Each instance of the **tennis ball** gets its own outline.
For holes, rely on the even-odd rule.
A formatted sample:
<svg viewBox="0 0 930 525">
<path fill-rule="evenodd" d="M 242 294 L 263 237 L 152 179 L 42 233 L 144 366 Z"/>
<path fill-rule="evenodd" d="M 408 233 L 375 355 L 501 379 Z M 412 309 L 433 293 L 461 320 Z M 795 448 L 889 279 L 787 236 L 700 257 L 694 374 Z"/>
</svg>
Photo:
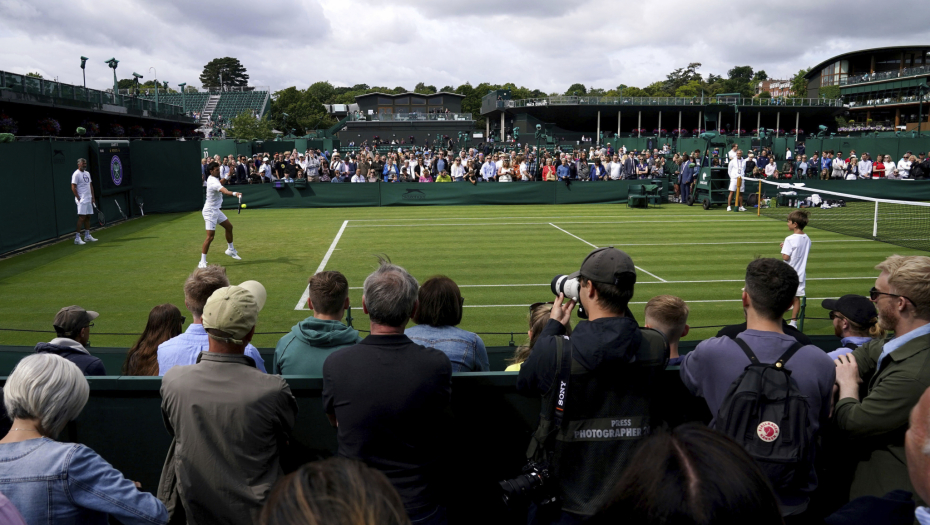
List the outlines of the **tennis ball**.
<svg viewBox="0 0 930 525">
<path fill-rule="evenodd" d="M 247 208 L 247 204 L 243 204 L 245 203 L 241 204 L 241 208 Z"/>
</svg>

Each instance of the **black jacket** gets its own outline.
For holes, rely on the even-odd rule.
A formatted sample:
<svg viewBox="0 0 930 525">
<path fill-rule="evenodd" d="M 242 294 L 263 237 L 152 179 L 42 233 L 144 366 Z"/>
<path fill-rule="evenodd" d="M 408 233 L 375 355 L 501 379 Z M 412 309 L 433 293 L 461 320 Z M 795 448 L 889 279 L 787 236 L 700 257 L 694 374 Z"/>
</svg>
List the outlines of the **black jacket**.
<svg viewBox="0 0 930 525">
<path fill-rule="evenodd" d="M 57 355 L 75 363 L 85 376 L 106 376 L 106 371 L 103 363 L 99 358 L 72 348 L 65 346 L 53 345 L 49 343 L 38 343 L 35 348 L 35 353 L 49 353 Z"/>
</svg>

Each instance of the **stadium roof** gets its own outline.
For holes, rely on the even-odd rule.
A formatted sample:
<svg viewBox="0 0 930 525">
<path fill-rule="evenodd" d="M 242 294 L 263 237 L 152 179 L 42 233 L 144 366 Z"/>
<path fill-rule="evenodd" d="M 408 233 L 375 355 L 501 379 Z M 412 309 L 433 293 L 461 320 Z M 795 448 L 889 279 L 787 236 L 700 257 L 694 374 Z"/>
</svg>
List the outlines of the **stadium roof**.
<svg viewBox="0 0 930 525">
<path fill-rule="evenodd" d="M 823 67 L 842 58 L 857 54 L 883 52 L 898 50 L 902 51 L 910 49 L 921 48 L 930 49 L 930 45 L 910 45 L 908 46 L 895 46 L 874 48 L 852 51 L 840 54 L 823 61 L 810 69 L 810 71 L 803 77 L 809 80 L 821 71 Z"/>
<path fill-rule="evenodd" d="M 407 92 L 398 94 L 377 92 L 373 92 L 355 96 L 356 99 L 363 97 L 374 95 L 382 96 L 391 97 L 395 98 L 405 96 L 417 96 L 430 97 L 440 95 L 448 95 L 458 97 L 465 98 L 465 95 L 458 94 L 453 92 L 440 92 L 428 94 L 412 92 Z"/>
</svg>

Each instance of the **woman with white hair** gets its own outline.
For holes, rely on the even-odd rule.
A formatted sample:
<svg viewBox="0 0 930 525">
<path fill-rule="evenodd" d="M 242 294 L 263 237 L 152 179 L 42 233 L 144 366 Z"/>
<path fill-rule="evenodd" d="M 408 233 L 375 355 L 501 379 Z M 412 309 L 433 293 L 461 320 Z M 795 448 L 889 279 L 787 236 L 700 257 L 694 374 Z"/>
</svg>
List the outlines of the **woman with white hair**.
<svg viewBox="0 0 930 525">
<path fill-rule="evenodd" d="M 0 442 L 0 477 L 3 481 L 3 493 L 21 513 L 27 523 L 86 524 L 108 524 L 108 514 L 125 524 L 166 524 L 168 517 L 165 506 L 153 495 L 138 490 L 138 485 L 127 479 L 100 456 L 84 445 L 58 442 L 53 439 L 81 412 L 89 397 L 89 384 L 75 364 L 54 354 L 35 354 L 21 360 L 9 377 L 3 389 L 5 407 L 13 423 L 10 431 Z"/>
</svg>

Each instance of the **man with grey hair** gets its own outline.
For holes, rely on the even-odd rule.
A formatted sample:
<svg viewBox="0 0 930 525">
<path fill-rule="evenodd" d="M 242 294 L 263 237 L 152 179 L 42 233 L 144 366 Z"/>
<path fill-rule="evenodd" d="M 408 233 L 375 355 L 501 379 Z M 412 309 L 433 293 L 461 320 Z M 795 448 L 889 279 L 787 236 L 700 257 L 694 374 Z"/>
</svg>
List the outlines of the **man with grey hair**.
<svg viewBox="0 0 930 525">
<path fill-rule="evenodd" d="M 323 366 L 323 408 L 337 430 L 339 455 L 362 461 L 384 473 L 399 492 L 411 521 L 418 524 L 441 525 L 447 523 L 446 512 L 437 487 L 439 458 L 445 444 L 445 414 L 450 405 L 452 368 L 448 357 L 443 352 L 414 343 L 404 333 L 405 327 L 417 308 L 418 283 L 407 271 L 381 258 L 378 269 L 366 278 L 363 288 L 362 309 L 371 319 L 371 334 L 359 343 L 339 350 L 329 355 Z"/>
</svg>

